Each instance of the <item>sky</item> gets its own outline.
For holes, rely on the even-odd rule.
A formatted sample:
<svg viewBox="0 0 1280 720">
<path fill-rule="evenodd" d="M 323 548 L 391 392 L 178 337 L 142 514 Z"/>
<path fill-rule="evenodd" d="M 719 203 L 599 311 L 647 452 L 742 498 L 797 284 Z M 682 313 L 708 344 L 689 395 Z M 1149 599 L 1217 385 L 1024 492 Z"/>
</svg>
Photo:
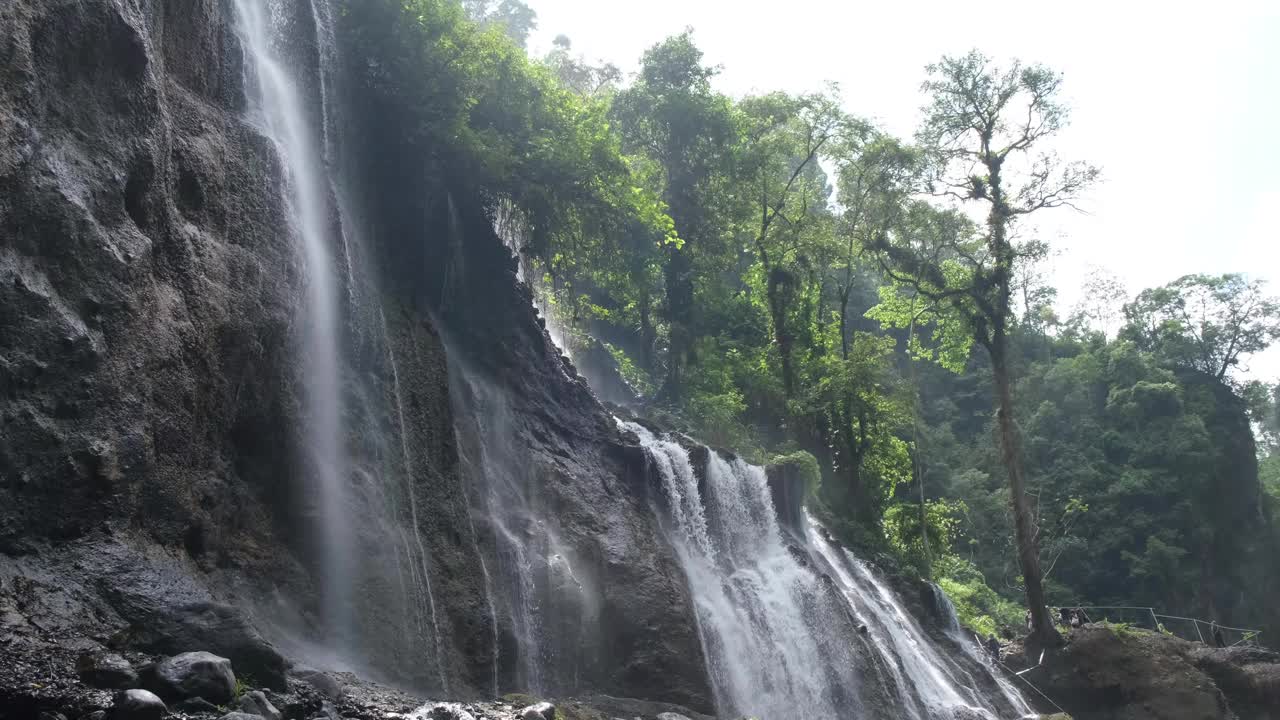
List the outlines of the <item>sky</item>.
<svg viewBox="0 0 1280 720">
<path fill-rule="evenodd" d="M 1048 267 L 1063 316 L 1077 303 L 1084 278 L 1095 266 L 1119 275 L 1132 294 L 1194 272 L 1241 272 L 1270 281 L 1272 294 L 1280 294 L 1280 0 L 1193 2 L 987 0 L 983 3 L 912 0 L 738 0 L 526 0 L 538 14 L 539 27 L 530 40 L 530 52 L 542 55 L 562 32 L 587 59 L 609 61 L 632 73 L 645 48 L 689 26 L 708 63 L 722 66 L 717 89 L 734 96 L 777 90 L 800 92 L 819 90 L 830 80 L 839 84 L 848 111 L 877 120 L 887 130 L 909 138 L 919 121 L 925 65 L 945 54 L 962 54 L 975 47 L 995 59 L 1043 63 L 1064 74 L 1064 94 L 1072 107 L 1071 123 L 1053 148 L 1064 158 L 1085 160 L 1102 168 L 1103 181 L 1080 203 L 1084 213 L 1062 208 L 1045 212 L 1031 231 L 1056 248 Z M 1280 347 L 1248 361 L 1248 376 L 1268 380 L 1280 379 Z"/>
</svg>

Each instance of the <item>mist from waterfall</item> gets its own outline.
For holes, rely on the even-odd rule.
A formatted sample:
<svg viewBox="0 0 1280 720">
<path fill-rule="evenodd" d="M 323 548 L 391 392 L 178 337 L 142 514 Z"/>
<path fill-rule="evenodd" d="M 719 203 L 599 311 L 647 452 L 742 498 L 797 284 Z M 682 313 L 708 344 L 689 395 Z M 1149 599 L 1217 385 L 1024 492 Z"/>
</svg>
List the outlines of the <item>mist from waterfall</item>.
<svg viewBox="0 0 1280 720">
<path fill-rule="evenodd" d="M 1030 709 L 1011 686 L 996 675 L 958 630 L 945 629 L 962 648 L 941 649 L 904 608 L 896 595 L 867 565 L 827 538 L 826 531 L 806 513 L 801 528 L 780 527 L 764 469 L 704 448 L 707 459 L 700 475 L 686 445 L 658 436 L 639 424 L 620 422 L 621 429 L 634 433 L 646 451 L 661 492 L 657 504 L 691 591 L 718 712 L 725 717 L 844 717 L 933 719 L 938 718 L 996 718 L 1025 715 Z"/>
<path fill-rule="evenodd" d="M 282 189 L 292 231 L 296 234 L 306 274 L 306 294 L 301 313 L 304 402 L 304 468 L 311 479 L 316 503 L 314 525 L 322 568 L 322 613 L 326 626 L 340 645 L 347 640 L 353 623 L 352 594 L 353 531 L 349 523 L 346 492 L 347 462 L 343 448 L 340 318 L 333 254 L 334 230 L 322 141 L 325 120 L 322 99 L 320 118 L 313 118 L 297 80 L 280 53 L 285 13 L 279 1 L 234 0 L 237 30 L 246 54 L 245 76 L 251 118 L 274 143 L 285 175 Z M 323 22 L 311 4 L 312 20 L 319 28 Z"/>
</svg>

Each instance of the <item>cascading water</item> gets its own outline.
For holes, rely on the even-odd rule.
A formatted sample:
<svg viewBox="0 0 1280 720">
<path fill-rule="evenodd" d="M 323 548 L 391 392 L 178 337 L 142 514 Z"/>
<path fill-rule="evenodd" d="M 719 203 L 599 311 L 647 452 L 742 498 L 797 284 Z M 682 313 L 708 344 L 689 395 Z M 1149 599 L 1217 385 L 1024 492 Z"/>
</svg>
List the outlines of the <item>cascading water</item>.
<svg viewBox="0 0 1280 720">
<path fill-rule="evenodd" d="M 687 449 L 674 442 L 659 439 L 638 424 L 623 425 L 640 437 L 661 479 L 670 522 L 669 537 L 683 565 L 694 602 L 718 709 L 724 716 L 839 718 L 858 706 L 856 665 L 851 645 L 833 641 L 832 629 L 849 623 L 848 617 L 828 597 L 818 576 L 806 569 L 783 541 L 763 471 L 737 460 L 730 462 L 711 451 L 702 495 Z"/>
<path fill-rule="evenodd" d="M 960 652 L 941 649 L 903 608 L 892 591 L 864 564 L 825 537 L 825 531 L 805 513 L 801 529 L 780 528 L 764 469 L 708 451 L 701 483 L 688 450 L 679 443 L 660 438 L 636 423 L 619 423 L 623 429 L 637 434 L 662 485 L 661 512 L 689 583 L 719 714 L 730 717 L 747 715 L 769 719 L 790 717 L 940 718 L 990 718 L 1022 716 L 1030 710 L 1009 684 L 993 675 L 956 630 Z"/>
<path fill-rule="evenodd" d="M 997 717 L 1000 706 L 977 690 L 980 684 L 972 669 L 965 668 L 938 650 L 936 643 L 927 637 L 917 622 L 902 606 L 891 589 L 875 575 L 867 565 L 827 539 L 821 529 L 811 517 L 806 517 L 808 541 L 831 569 L 841 591 L 849 601 L 851 607 L 867 624 L 869 633 L 878 647 L 891 651 L 896 661 L 888 664 L 900 687 L 914 689 L 915 693 L 904 693 L 905 709 L 910 717 L 923 719 L 964 708 L 987 717 Z M 1030 710 L 1015 692 L 1002 692 L 1004 704 L 1013 705 L 1020 717 Z M 957 640 L 968 655 L 971 643 L 958 636 Z"/>
<path fill-rule="evenodd" d="M 346 460 L 343 454 L 341 365 L 339 343 L 339 312 L 332 249 L 334 241 L 331 223 L 330 184 L 322 162 L 323 152 L 315 127 L 324 127 L 325 118 L 312 119 L 302 93 L 278 48 L 282 39 L 283 9 L 279 3 L 260 0 L 235 0 L 238 33 L 246 52 L 245 79 L 251 104 L 250 117 L 275 144 L 284 172 L 284 198 L 292 228 L 300 244 L 306 272 L 306 301 L 303 308 L 305 420 L 305 467 L 313 481 L 317 506 L 315 524 L 323 573 L 322 611 L 326 625 L 340 644 L 349 634 L 352 623 L 352 532 L 346 510 Z M 323 25 L 312 3 L 313 23 Z"/>
</svg>

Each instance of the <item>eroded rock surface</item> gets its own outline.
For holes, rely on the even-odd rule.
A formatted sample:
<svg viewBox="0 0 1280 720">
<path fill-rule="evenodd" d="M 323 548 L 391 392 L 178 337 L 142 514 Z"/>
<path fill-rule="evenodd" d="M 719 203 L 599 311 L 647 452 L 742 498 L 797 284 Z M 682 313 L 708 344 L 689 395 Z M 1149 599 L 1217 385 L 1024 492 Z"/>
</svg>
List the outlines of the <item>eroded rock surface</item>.
<svg viewBox="0 0 1280 720">
<path fill-rule="evenodd" d="M 1071 630 L 1064 648 L 1046 651 L 1043 665 L 1024 675 L 1077 720 L 1272 720 L 1280 717 L 1280 655 L 1260 648 L 1213 648 L 1168 635 L 1099 623 Z M 1036 662 L 1017 648 L 1005 662 L 1019 670 Z"/>
<path fill-rule="evenodd" d="M 285 194 L 287 168 L 252 105 L 233 1 L 13 0 L 0 4 L 0 610 L 19 607 L 27 638 L 152 655 L 207 651 L 226 657 L 258 686 L 288 688 L 285 638 L 322 639 L 313 498 L 301 465 L 304 398 L 300 312 L 308 283 Z M 319 23 L 330 5 L 273 2 L 292 36 L 279 46 L 315 126 L 342 135 L 353 156 L 326 158 L 352 176 L 329 184 L 324 202 L 334 246 L 342 245 L 342 396 L 350 443 L 350 485 L 368 491 L 350 503 L 362 573 L 353 578 L 355 655 L 406 686 L 469 697 L 518 686 L 516 614 L 478 567 L 498 568 L 492 537 L 471 494 L 459 445 L 454 368 L 464 365 L 508 398 L 515 460 L 546 493 L 538 499 L 573 565 L 547 563 L 545 589 L 557 595 L 542 656 L 548 683 L 559 693 L 605 692 L 665 699 L 708 709 L 711 702 L 689 599 L 673 553 L 660 542 L 643 477 L 643 455 L 619 439 L 611 419 L 551 344 L 474 187 L 454 186 L 454 177 L 391 176 L 378 158 L 397 157 L 401 135 L 375 126 L 388 117 L 323 118 Z M 338 23 L 333 103 L 365 107 L 362 58 L 346 57 Z M 433 578 L 430 619 L 418 588 L 406 593 L 395 570 L 410 565 Z M 348 199 L 377 224 L 366 228 L 341 212 L 340 186 L 369 189 Z M 105 710 L 92 692 L 47 686 L 41 691 Z M 405 536 L 423 539 L 406 557 Z M 410 517 L 410 500 L 432 511 Z M 44 703 L 29 687 L 22 702 Z"/>
</svg>

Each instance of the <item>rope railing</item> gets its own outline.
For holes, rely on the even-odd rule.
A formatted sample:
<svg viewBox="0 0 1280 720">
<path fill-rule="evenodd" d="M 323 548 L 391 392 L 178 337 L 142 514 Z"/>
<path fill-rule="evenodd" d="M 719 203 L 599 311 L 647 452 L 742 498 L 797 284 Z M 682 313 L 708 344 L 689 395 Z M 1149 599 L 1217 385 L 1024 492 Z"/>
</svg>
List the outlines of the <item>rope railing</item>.
<svg viewBox="0 0 1280 720">
<path fill-rule="evenodd" d="M 1136 612 L 1144 623 L 1149 616 L 1152 630 L 1175 635 L 1187 640 L 1198 641 L 1207 645 L 1216 644 L 1213 634 L 1214 630 L 1239 634 L 1239 638 L 1228 644 L 1232 647 L 1252 642 L 1256 643 L 1261 635 L 1261 630 L 1228 626 L 1201 619 L 1157 613 L 1154 608 L 1137 606 L 1064 606 L 1065 609 L 1081 611 L 1123 611 Z M 1195 637 L 1181 635 L 1172 631 L 1161 619 L 1190 622 L 1195 632 Z M 1209 630 L 1209 636 L 1206 635 L 1201 626 Z"/>
</svg>

